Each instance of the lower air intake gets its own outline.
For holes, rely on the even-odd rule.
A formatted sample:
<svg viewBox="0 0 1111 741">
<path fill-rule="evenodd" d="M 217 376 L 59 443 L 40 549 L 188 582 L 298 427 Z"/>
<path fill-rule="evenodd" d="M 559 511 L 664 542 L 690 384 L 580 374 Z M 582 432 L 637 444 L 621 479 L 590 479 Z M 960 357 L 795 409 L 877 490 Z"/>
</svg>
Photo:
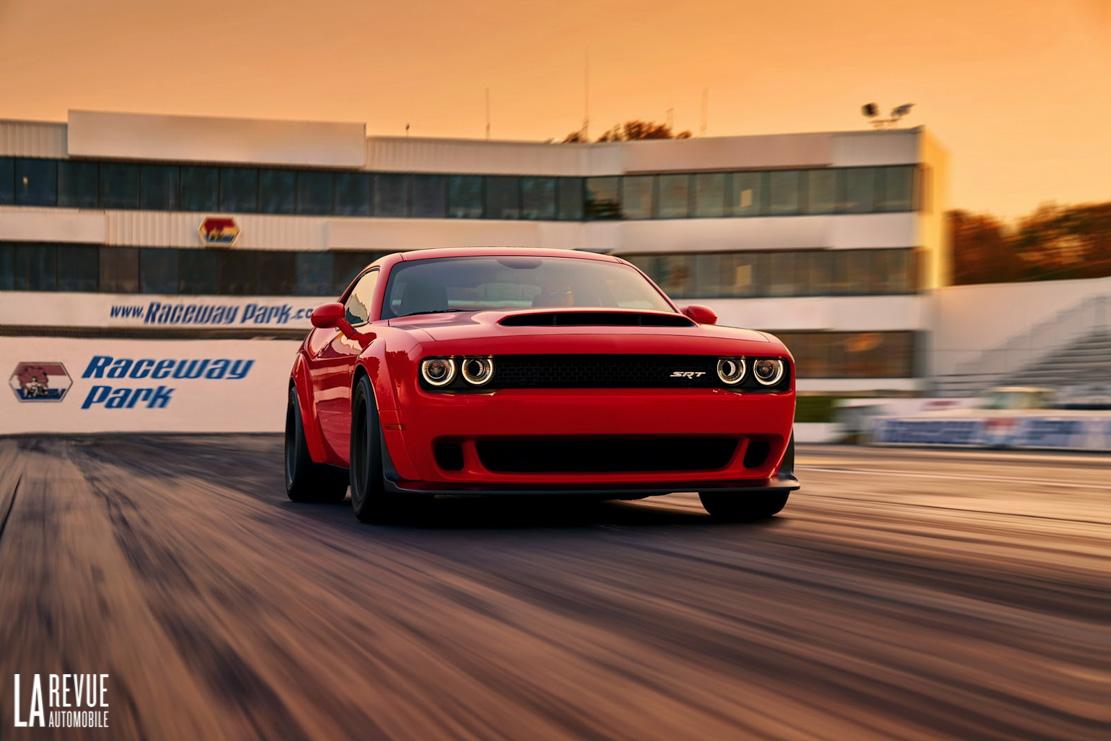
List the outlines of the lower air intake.
<svg viewBox="0 0 1111 741">
<path fill-rule="evenodd" d="M 476 443 L 479 459 L 488 470 L 500 473 L 609 473 L 710 471 L 722 469 L 730 463 L 738 445 L 737 439 L 721 437 L 685 437 L 679 438 L 639 437 L 587 437 L 580 438 L 481 440 Z"/>
</svg>

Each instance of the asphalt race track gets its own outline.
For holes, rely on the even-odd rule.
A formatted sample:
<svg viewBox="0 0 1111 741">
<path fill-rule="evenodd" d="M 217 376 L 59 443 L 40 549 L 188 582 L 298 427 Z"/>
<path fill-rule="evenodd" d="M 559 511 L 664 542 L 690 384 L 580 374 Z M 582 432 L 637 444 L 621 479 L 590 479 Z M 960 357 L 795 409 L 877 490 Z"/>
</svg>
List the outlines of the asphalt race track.
<svg viewBox="0 0 1111 741">
<path fill-rule="evenodd" d="M 135 738 L 549 737 L 698 738 L 1026 737 L 1105 738 L 1111 718 L 1111 459 L 1095 457 L 831 448 L 800 449 L 799 465 L 804 487 L 776 520 L 758 525 L 712 524 L 692 495 L 592 506 L 496 500 L 438 502 L 422 521 L 384 527 L 357 524 L 348 506 L 294 505 L 283 495 L 280 438 L 271 436 L 0 439 L 0 738 L 44 737 L 12 728 L 10 683 L 14 672 L 108 672 L 111 733 L 56 731 L 56 737 Z"/>
</svg>

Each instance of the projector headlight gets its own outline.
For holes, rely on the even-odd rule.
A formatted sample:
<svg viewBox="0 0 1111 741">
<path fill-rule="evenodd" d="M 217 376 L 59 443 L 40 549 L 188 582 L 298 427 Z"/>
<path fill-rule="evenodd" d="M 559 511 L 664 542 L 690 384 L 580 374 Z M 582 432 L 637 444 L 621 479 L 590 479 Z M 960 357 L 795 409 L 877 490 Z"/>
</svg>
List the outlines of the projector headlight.
<svg viewBox="0 0 1111 741">
<path fill-rule="evenodd" d="M 722 358 L 717 361 L 717 373 L 720 380 L 724 383 L 731 386 L 741 382 L 745 374 L 745 363 L 744 358 L 737 357 L 735 358 Z"/>
<path fill-rule="evenodd" d="M 461 372 L 463 377 L 466 382 L 474 386 L 481 386 L 489 382 L 493 376 L 494 368 L 492 357 L 467 357 L 462 360 L 461 367 Z"/>
<path fill-rule="evenodd" d="M 456 369 L 454 360 L 450 358 L 429 358 L 421 361 L 421 373 L 424 380 L 430 385 L 436 387 L 442 387 L 451 383 L 455 376 Z"/>
<path fill-rule="evenodd" d="M 758 383 L 764 386 L 773 386 L 779 382 L 782 378 L 784 373 L 784 364 L 782 360 L 777 359 L 763 358 L 755 361 L 753 365 L 753 373 Z"/>
</svg>

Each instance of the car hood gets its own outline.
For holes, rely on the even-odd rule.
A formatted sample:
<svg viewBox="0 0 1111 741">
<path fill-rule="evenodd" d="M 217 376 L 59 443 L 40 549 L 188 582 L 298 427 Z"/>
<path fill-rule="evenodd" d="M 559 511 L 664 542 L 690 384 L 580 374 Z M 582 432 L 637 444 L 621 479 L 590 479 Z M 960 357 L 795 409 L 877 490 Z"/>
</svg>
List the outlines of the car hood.
<svg viewBox="0 0 1111 741">
<path fill-rule="evenodd" d="M 502 345 L 508 341 L 520 341 L 533 348 L 544 346 L 545 338 L 554 343 L 579 345 L 586 351 L 626 350 L 638 353 L 650 347 L 658 350 L 665 346 L 675 352 L 715 352 L 724 342 L 735 348 L 735 342 L 754 343 L 754 349 L 739 352 L 770 351 L 769 343 L 775 339 L 758 331 L 731 327 L 695 324 L 680 313 L 618 310 L 559 309 L 557 310 L 487 311 L 431 314 L 390 319 L 390 327 L 416 332 L 437 342 L 449 343 L 479 341 Z"/>
</svg>

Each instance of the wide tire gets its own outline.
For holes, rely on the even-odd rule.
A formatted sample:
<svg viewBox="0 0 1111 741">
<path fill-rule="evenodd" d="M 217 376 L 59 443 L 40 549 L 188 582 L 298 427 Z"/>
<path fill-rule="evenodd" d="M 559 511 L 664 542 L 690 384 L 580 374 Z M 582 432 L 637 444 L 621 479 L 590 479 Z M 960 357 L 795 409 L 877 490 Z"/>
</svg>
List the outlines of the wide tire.
<svg viewBox="0 0 1111 741">
<path fill-rule="evenodd" d="M 382 440 L 378 413 L 369 378 L 363 375 L 355 387 L 352 400 L 352 426 L 350 438 L 350 462 L 351 498 L 354 514 L 362 523 L 389 522 L 406 512 L 409 504 L 407 498 L 387 491 L 383 474 Z"/>
<path fill-rule="evenodd" d="M 748 494 L 741 492 L 726 493 L 704 492 L 699 494 L 702 505 L 712 517 L 719 520 L 738 522 L 751 522 L 767 519 L 779 513 L 785 506 L 789 498 L 789 491 L 781 492 L 763 492 Z M 795 443 L 792 435 L 779 470 L 785 473 L 793 473 L 795 462 Z"/>
<path fill-rule="evenodd" d="M 345 500 L 348 484 L 347 471 L 325 464 L 319 464 L 312 461 L 305 440 L 304 429 L 296 389 L 291 387 L 288 398 L 285 431 L 285 443 L 284 447 L 286 488 L 289 499 L 296 502 L 327 503 L 337 503 Z"/>
</svg>

